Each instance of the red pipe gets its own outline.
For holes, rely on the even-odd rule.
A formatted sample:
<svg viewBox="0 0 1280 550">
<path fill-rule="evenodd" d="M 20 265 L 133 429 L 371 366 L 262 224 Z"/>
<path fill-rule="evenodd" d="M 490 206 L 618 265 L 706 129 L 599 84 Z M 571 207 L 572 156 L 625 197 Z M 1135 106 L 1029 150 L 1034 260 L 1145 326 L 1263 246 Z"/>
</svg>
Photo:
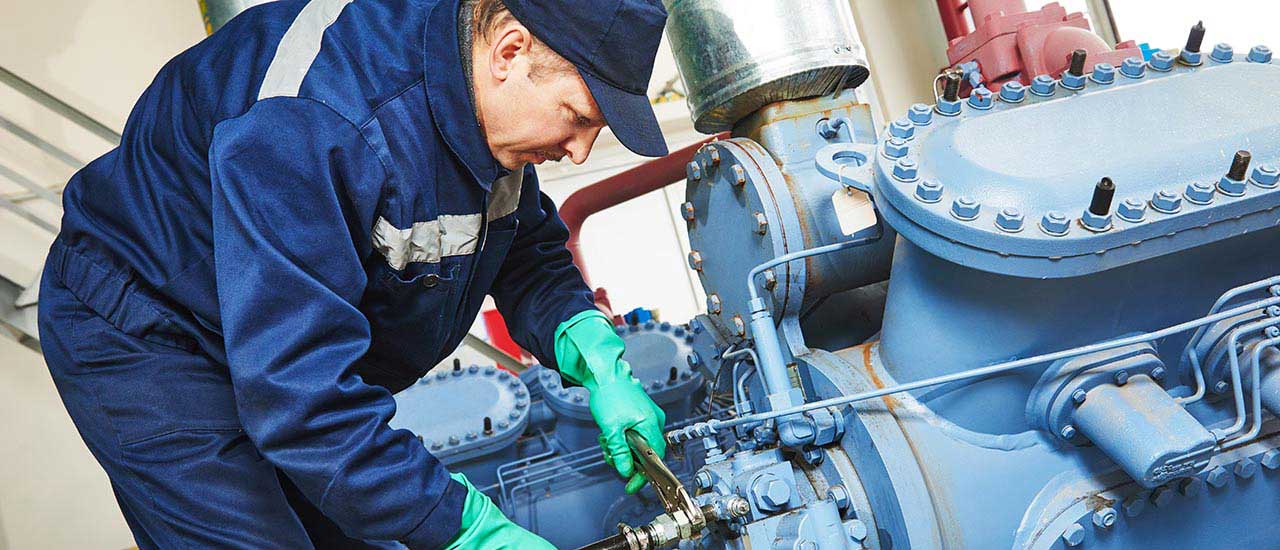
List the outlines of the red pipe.
<svg viewBox="0 0 1280 550">
<path fill-rule="evenodd" d="M 559 214 L 571 233 L 565 245 L 571 254 L 584 279 L 588 278 L 579 241 L 582 225 L 591 215 L 667 186 L 685 178 L 685 168 L 699 148 L 711 141 L 728 138 L 727 132 L 705 139 L 673 152 L 664 157 L 651 160 L 587 186 L 573 193 L 563 202 Z"/>
<path fill-rule="evenodd" d="M 937 0 L 940 16 L 948 42 L 949 41 L 966 36 L 972 32 L 966 19 L 964 13 L 969 4 L 964 0 Z"/>
</svg>

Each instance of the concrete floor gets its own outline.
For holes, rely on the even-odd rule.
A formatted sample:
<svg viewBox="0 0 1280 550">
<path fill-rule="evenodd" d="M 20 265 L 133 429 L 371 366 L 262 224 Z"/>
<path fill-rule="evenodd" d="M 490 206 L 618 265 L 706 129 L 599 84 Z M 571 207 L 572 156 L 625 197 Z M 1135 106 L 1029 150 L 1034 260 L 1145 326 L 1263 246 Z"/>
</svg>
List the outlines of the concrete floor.
<svg viewBox="0 0 1280 550">
<path fill-rule="evenodd" d="M 35 549 L 53 550 L 72 549 L 121 549 L 134 547 L 133 540 L 115 502 L 107 478 L 81 440 L 62 404 L 40 355 L 6 338 L 0 338 L 0 422 L 0 502 L 0 550 Z"/>
</svg>

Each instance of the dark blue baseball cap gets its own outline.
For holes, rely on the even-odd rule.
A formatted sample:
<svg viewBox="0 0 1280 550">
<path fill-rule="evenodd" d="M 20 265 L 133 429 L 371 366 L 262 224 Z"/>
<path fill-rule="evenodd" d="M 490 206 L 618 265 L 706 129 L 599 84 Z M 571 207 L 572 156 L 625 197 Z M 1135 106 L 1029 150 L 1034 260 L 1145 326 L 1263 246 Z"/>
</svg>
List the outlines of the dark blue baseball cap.
<svg viewBox="0 0 1280 550">
<path fill-rule="evenodd" d="M 516 19 L 552 49 L 575 66 L 591 92 L 608 125 L 621 143 L 636 154 L 654 157 L 667 155 L 668 150 L 647 95 L 647 90 L 667 14 L 659 0 L 504 0 L 506 5 Z"/>
</svg>

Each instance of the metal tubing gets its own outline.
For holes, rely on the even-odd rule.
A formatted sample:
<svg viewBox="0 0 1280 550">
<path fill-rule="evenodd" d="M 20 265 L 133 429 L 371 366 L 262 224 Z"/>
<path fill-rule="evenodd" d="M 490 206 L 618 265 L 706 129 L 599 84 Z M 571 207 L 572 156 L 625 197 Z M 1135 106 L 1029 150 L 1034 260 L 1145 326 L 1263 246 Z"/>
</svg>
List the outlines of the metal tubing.
<svg viewBox="0 0 1280 550">
<path fill-rule="evenodd" d="M 1207 329 L 1207 324 L 1197 330 L 1187 344 L 1184 353 L 1192 364 L 1197 385 L 1194 395 L 1178 400 L 1185 405 L 1196 402 L 1205 397 L 1206 389 L 1202 367 L 1194 350 Z M 1208 314 L 1213 314 L 1220 310 L 1228 302 L 1245 293 L 1280 285 L 1280 275 L 1252 283 L 1235 287 L 1222 294 L 1209 310 Z"/>
<path fill-rule="evenodd" d="M 1222 445 L 1224 447 L 1247 443 L 1255 438 L 1260 434 L 1262 426 L 1261 375 L 1261 353 L 1269 347 L 1280 344 L 1280 336 L 1264 340 L 1256 345 L 1252 354 L 1253 370 L 1251 375 L 1253 400 L 1252 406 L 1253 418 L 1250 430 L 1244 435 Z"/>
<path fill-rule="evenodd" d="M 1280 297 L 1273 297 L 1238 307 L 1219 313 L 1168 327 L 1162 330 L 1040 355 L 961 372 L 917 381 L 853 395 L 823 400 L 785 409 L 755 414 L 724 421 L 711 420 L 707 423 L 714 429 L 731 427 L 751 422 L 761 422 L 782 416 L 801 413 L 821 408 L 843 405 L 897 393 L 912 391 L 928 387 L 1011 371 L 1029 366 L 1154 340 L 1217 322 L 1246 312 L 1280 304 Z"/>
<path fill-rule="evenodd" d="M 1272 326 L 1280 325 L 1280 318 L 1269 318 L 1234 329 L 1230 334 L 1226 348 L 1228 356 L 1233 387 L 1233 395 L 1237 412 L 1237 419 L 1232 425 L 1223 430 L 1214 430 L 1215 437 L 1221 441 L 1239 432 L 1244 426 L 1246 422 L 1246 414 L 1238 355 L 1235 351 L 1239 343 L 1239 338 L 1242 334 L 1254 332 Z M 1255 368 L 1253 391 L 1260 411 L 1260 376 Z"/>
<path fill-rule="evenodd" d="M 122 135 L 76 108 L 52 95 L 7 69 L 0 67 L 0 82 L 12 87 L 20 93 L 55 113 L 64 117 L 86 130 L 113 145 L 118 144 Z"/>
<path fill-rule="evenodd" d="M 686 165 L 700 148 L 707 143 L 728 137 L 728 133 L 721 133 L 672 152 L 666 156 L 646 162 L 582 188 L 570 195 L 561 206 L 559 214 L 569 231 L 569 237 L 565 244 L 584 279 L 589 280 L 580 245 L 581 228 L 586 219 L 596 213 L 657 190 L 684 179 Z"/>
</svg>

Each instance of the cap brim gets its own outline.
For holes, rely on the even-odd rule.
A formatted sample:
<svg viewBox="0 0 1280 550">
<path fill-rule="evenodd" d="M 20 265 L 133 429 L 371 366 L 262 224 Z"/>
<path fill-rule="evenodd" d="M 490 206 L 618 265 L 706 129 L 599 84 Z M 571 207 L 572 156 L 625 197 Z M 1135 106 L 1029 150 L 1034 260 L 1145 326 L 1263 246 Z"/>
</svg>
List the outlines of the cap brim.
<svg viewBox="0 0 1280 550">
<path fill-rule="evenodd" d="M 655 114 L 647 97 L 643 94 L 634 94 L 610 85 L 585 71 L 579 70 L 580 74 L 589 88 L 607 123 L 618 140 L 631 151 L 642 156 L 659 157 L 667 155 L 668 150 Z"/>
</svg>

